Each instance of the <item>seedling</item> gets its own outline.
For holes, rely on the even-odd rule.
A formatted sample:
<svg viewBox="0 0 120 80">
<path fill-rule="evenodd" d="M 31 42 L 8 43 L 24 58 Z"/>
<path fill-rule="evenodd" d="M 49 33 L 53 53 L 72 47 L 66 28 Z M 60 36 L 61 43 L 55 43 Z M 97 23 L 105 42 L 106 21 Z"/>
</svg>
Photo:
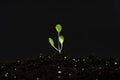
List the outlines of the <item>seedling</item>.
<svg viewBox="0 0 120 80">
<path fill-rule="evenodd" d="M 62 35 L 60 35 L 61 29 L 62 31 L 62 26 L 59 24 L 58 23 L 55 27 L 56 30 L 58 34 L 58 48 L 56 48 L 54 44 L 54 40 L 50 37 L 51 38 L 48 38 L 50 45 L 61 54 L 61 52 L 63 48 L 64 36 Z"/>
</svg>

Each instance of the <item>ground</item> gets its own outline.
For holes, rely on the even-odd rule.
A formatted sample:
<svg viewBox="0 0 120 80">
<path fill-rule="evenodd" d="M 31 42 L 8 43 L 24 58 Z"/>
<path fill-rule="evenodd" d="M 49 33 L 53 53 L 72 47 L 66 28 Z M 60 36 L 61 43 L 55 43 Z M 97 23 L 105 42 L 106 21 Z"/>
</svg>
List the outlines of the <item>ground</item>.
<svg viewBox="0 0 120 80">
<path fill-rule="evenodd" d="M 61 54 L 55 53 L 53 54 L 41 55 L 37 58 L 31 59 L 22 60 L 18 60 L 14 62 L 8 63 L 1 63 L 0 66 L 0 80 L 120 80 L 120 76 L 119 78 L 120 72 L 120 61 L 117 59 L 111 57 L 105 58 L 93 56 L 92 55 L 83 57 L 73 57 L 69 55 L 65 54 Z"/>
</svg>

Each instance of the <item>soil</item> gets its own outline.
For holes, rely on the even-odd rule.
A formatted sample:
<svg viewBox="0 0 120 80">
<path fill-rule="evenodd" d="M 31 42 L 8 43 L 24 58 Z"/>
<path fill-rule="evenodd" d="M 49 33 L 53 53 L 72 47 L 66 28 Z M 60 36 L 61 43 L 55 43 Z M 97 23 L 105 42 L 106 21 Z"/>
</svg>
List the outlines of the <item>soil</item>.
<svg viewBox="0 0 120 80">
<path fill-rule="evenodd" d="M 120 60 L 119 60 L 115 58 L 109 57 L 105 58 L 93 56 L 92 55 L 78 58 L 77 57 L 73 57 L 69 55 L 65 54 L 61 54 L 55 53 L 56 54 L 41 55 L 37 58 L 33 59 L 19 60 L 14 61 L 16 62 L 6 63 L 0 63 L 0 80 L 120 80 Z"/>
</svg>

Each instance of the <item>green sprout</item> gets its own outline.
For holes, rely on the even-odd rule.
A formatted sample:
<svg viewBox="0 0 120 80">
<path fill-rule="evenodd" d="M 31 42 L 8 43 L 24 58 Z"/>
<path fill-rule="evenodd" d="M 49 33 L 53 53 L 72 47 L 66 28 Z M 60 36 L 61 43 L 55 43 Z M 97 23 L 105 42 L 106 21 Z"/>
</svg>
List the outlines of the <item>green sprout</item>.
<svg viewBox="0 0 120 80">
<path fill-rule="evenodd" d="M 61 55 L 61 52 L 63 48 L 64 36 L 62 35 L 60 35 L 61 29 L 62 31 L 62 26 L 59 24 L 57 24 L 55 28 L 58 33 L 58 48 L 56 48 L 54 44 L 54 40 L 52 38 L 48 38 L 49 42 L 53 48 L 59 52 Z"/>
</svg>

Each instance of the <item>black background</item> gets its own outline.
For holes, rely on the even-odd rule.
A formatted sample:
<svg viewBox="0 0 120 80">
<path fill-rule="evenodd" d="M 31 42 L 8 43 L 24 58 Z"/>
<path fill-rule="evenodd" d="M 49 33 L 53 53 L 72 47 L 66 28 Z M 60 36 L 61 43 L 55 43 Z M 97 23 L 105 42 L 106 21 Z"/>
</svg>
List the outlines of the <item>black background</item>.
<svg viewBox="0 0 120 80">
<path fill-rule="evenodd" d="M 87 1 L 85 0 L 77 2 L 71 1 L 67 2 L 57 1 L 56 2 L 46 1 L 43 2 L 30 0 L 29 1 L 19 2 L 13 1 L 5 2 L 1 2 L 0 9 L 0 18 L 1 16 L 0 26 L 1 38 L 0 59 L 5 60 L 7 60 L 19 58 L 26 58 L 39 56 L 40 53 L 45 54 L 53 53 L 56 52 L 50 45 L 48 42 L 48 37 L 52 37 L 56 41 L 57 37 L 57 33 L 55 30 L 55 25 L 59 23 L 60 24 L 62 25 L 63 29 L 61 34 L 64 35 L 65 39 L 64 45 L 63 52 L 64 53 L 70 54 L 76 56 L 86 55 L 93 54 L 99 56 L 112 56 L 119 57 L 120 55 L 120 37 L 119 39 L 120 32 L 120 28 L 119 30 L 120 25 L 119 20 L 120 22 L 120 8 L 119 4 L 120 2 L 117 0 L 113 0 L 112 3 L 107 3 L 100 1 Z"/>
</svg>

